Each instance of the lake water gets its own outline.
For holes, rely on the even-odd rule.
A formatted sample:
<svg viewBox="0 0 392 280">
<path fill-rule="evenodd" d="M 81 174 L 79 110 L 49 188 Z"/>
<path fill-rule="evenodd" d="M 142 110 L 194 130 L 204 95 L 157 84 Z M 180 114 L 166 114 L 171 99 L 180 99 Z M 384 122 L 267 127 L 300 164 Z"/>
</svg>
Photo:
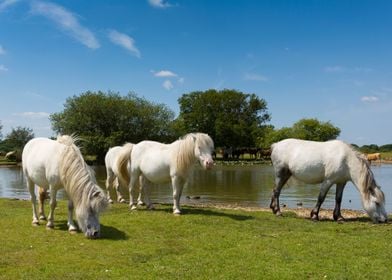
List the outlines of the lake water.
<svg viewBox="0 0 392 280">
<path fill-rule="evenodd" d="M 205 171 L 197 168 L 193 171 L 188 184 L 184 189 L 182 197 L 182 202 L 190 202 L 197 205 L 197 203 L 229 203 L 233 205 L 259 207 L 268 207 L 270 202 L 271 193 L 273 185 L 273 170 L 272 166 L 266 165 L 250 165 L 248 166 L 215 166 L 211 171 Z M 319 186 L 315 185 L 306 185 L 289 181 L 289 186 L 286 185 L 282 190 L 280 198 L 280 202 L 291 208 L 296 208 L 298 203 L 302 203 L 302 207 L 314 207 L 319 191 Z M 0 167 L 0 197 L 24 199 L 29 199 L 29 194 L 26 187 L 20 167 Z M 382 188 L 386 197 L 386 209 L 388 213 L 392 213 L 392 165 L 373 165 L 372 168 L 377 182 Z M 343 197 L 342 208 L 347 209 L 363 210 L 359 193 L 355 187 L 349 182 L 346 186 Z M 172 194 L 171 185 L 165 185 L 153 186 L 151 190 L 151 198 L 154 203 L 172 203 Z M 326 199 L 322 207 L 333 209 L 334 205 L 334 201 L 335 187 L 333 186 L 328 194 Z M 94 167 L 98 183 L 103 188 L 106 175 L 104 167 Z M 58 194 L 59 199 L 64 198 L 64 191 Z"/>
</svg>

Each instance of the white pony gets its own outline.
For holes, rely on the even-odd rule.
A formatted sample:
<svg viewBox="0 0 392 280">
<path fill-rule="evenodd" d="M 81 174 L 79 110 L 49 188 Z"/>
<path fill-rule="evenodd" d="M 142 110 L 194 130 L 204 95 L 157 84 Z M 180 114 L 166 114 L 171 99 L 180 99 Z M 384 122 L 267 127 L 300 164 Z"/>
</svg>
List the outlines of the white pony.
<svg viewBox="0 0 392 280">
<path fill-rule="evenodd" d="M 119 170 L 123 169 L 128 170 L 130 167 L 130 155 L 132 148 L 134 144 L 130 143 L 127 143 L 122 146 L 116 146 L 109 149 L 105 157 L 105 163 L 107 176 L 106 183 L 106 187 L 108 198 L 109 203 L 113 203 L 113 199 L 111 196 L 113 187 L 115 188 L 117 195 L 117 201 L 121 203 L 125 203 L 126 202 L 121 191 L 128 187 L 129 183 L 129 176 L 125 176 L 119 177 Z M 138 204 L 141 205 L 143 204 L 141 196 L 141 192 L 139 192 Z"/>
<path fill-rule="evenodd" d="M 107 207 L 107 200 L 104 193 L 96 183 L 94 174 L 84 161 L 79 149 L 74 143 L 74 138 L 70 136 L 65 135 L 57 137 L 57 141 L 44 138 L 36 138 L 29 141 L 25 146 L 22 154 L 23 170 L 31 197 L 33 212 L 33 222 L 34 226 L 39 224 L 36 207 L 35 184 L 46 190 L 50 189 L 50 212 L 48 217 L 47 228 L 54 228 L 54 212 L 56 205 L 56 193 L 60 188 L 64 188 L 69 198 L 68 207 L 68 221 L 69 231 L 74 231 L 78 228 L 74 224 L 72 216 L 74 207 L 78 224 L 80 228 L 88 238 L 98 238 L 100 234 L 99 213 Z"/>
<path fill-rule="evenodd" d="M 148 185 L 165 183 L 171 181 L 173 190 L 173 214 L 180 214 L 180 198 L 182 193 L 183 187 L 187 180 L 189 173 L 195 162 L 199 162 L 205 170 L 212 168 L 213 164 L 212 154 L 214 150 L 213 140 L 206 134 L 200 133 L 191 133 L 170 144 L 164 144 L 152 141 L 143 141 L 134 145 L 130 155 L 131 159 L 130 169 L 127 171 L 130 175 L 130 183 L 129 187 L 130 197 L 130 205 L 131 209 L 136 209 L 133 199 L 133 190 L 139 176 L 142 189 L 147 188 L 144 192 L 146 205 L 150 208 L 153 208 L 148 195 Z M 126 170 L 122 170 L 121 176 L 126 176 Z"/>
<path fill-rule="evenodd" d="M 270 207 L 274 214 L 281 215 L 279 204 L 279 197 L 281 189 L 288 179 L 292 176 L 303 182 L 310 184 L 316 184 L 321 183 L 320 191 L 317 203 L 315 207 L 311 212 L 311 218 L 317 221 L 320 207 L 323 202 L 328 191 L 332 185 L 336 184 L 336 202 L 333 214 L 334 220 L 343 220 L 340 209 L 344 187 L 347 181 L 352 181 L 361 195 L 363 207 L 374 222 L 387 222 L 387 214 L 384 207 L 385 201 L 384 194 L 376 183 L 372 172 L 367 161 L 362 154 L 358 153 L 350 146 L 342 141 L 336 140 L 324 142 L 318 142 L 293 139 L 287 139 L 273 144 L 271 158 L 275 172 L 275 187 L 273 191 Z"/>
</svg>

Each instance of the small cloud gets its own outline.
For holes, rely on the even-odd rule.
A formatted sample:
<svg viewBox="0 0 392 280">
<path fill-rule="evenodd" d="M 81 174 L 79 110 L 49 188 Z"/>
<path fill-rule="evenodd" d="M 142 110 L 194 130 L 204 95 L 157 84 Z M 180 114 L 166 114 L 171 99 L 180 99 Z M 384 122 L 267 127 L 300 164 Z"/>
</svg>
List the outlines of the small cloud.
<svg viewBox="0 0 392 280">
<path fill-rule="evenodd" d="M 379 98 L 375 96 L 363 96 L 362 98 L 361 96 L 361 101 L 367 103 L 371 103 L 378 102 L 379 100 Z"/>
<path fill-rule="evenodd" d="M 4 1 L 0 2 L 0 12 L 5 10 L 11 6 L 17 3 L 18 2 L 20 1 L 18 0 L 2 0 Z"/>
<path fill-rule="evenodd" d="M 12 115 L 17 116 L 32 119 L 36 119 L 47 118 L 51 115 L 49 113 L 45 112 L 24 112 L 20 113 L 16 113 Z"/>
<path fill-rule="evenodd" d="M 1 64 L 0 65 L 0 72 L 7 72 L 8 70 L 8 68 Z"/>
<path fill-rule="evenodd" d="M 269 79 L 265 76 L 259 74 L 251 73 L 246 73 L 244 76 L 244 80 L 253 81 L 268 81 Z"/>
<path fill-rule="evenodd" d="M 171 71 L 167 70 L 160 70 L 162 71 L 154 72 L 156 71 L 151 71 L 154 75 L 156 77 L 167 77 L 165 78 L 171 77 L 175 77 L 179 76 L 175 73 Z"/>
<path fill-rule="evenodd" d="M 0 45 L 0 55 L 4 55 L 6 52 L 4 48 L 3 49 L 2 45 Z"/>
<path fill-rule="evenodd" d="M 157 8 L 163 9 L 168 8 L 174 6 L 168 2 L 164 0 L 148 0 L 148 2 L 152 7 Z"/>
<path fill-rule="evenodd" d="M 48 2 L 33 1 L 31 5 L 32 13 L 38 15 L 44 16 L 54 22 L 62 29 L 68 33 L 74 38 L 89 48 L 96 49 L 100 47 L 100 45 L 98 41 L 90 30 L 79 23 L 77 16 L 60 5 Z"/>
<path fill-rule="evenodd" d="M 171 81 L 169 80 L 165 80 L 162 85 L 166 90 L 170 90 L 173 89 L 174 86 L 173 85 Z"/>
<path fill-rule="evenodd" d="M 115 44 L 120 46 L 127 50 L 134 55 L 139 58 L 141 57 L 140 51 L 138 49 L 135 45 L 135 43 L 134 39 L 127 35 L 123 33 L 121 33 L 115 30 L 110 30 L 108 36 L 111 41 Z"/>
<path fill-rule="evenodd" d="M 345 72 L 346 70 L 347 69 L 341 66 L 328 66 L 324 68 L 324 71 L 328 73 L 332 73 Z"/>
</svg>

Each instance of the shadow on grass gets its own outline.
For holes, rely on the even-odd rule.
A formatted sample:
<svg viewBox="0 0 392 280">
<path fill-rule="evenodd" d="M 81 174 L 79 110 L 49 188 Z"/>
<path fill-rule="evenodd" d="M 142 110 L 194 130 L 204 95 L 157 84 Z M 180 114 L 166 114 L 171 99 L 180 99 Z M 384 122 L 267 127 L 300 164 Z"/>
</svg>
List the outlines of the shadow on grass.
<svg viewBox="0 0 392 280">
<path fill-rule="evenodd" d="M 222 217 L 226 217 L 234 220 L 241 221 L 249 220 L 254 219 L 254 217 L 250 215 L 245 215 L 229 213 L 222 212 L 221 210 L 217 210 L 204 208 L 200 208 L 189 206 L 185 206 L 181 208 L 182 215 L 202 215 L 209 216 Z M 148 210 L 144 209 L 144 211 L 158 211 L 165 212 L 169 214 L 173 215 L 171 205 L 167 204 L 159 204 L 159 206 L 163 206 L 165 208 L 156 208 L 153 210 Z"/>
<path fill-rule="evenodd" d="M 129 239 L 125 232 L 119 230 L 113 227 L 109 226 L 104 226 L 106 225 L 101 224 L 101 235 L 100 239 L 113 240 L 125 240 Z M 56 226 L 55 225 L 55 230 L 68 231 L 67 221 L 65 220 L 62 220 L 55 222 Z M 81 230 L 77 230 L 77 234 L 81 234 L 84 235 L 84 234 Z"/>
</svg>

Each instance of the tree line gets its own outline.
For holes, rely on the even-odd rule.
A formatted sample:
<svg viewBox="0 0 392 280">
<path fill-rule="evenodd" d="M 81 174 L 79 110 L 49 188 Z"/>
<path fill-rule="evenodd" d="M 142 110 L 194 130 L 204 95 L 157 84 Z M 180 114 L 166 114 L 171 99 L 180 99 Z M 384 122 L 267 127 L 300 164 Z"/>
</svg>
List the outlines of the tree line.
<svg viewBox="0 0 392 280">
<path fill-rule="evenodd" d="M 131 93 L 124 96 L 116 92 L 89 91 L 67 98 L 62 111 L 50 115 L 52 128 L 56 134 L 76 134 L 79 138 L 83 153 L 97 156 L 97 161 L 102 162 L 109 147 L 123 144 L 127 142 L 135 143 L 148 139 L 168 143 L 189 132 L 201 132 L 209 134 L 214 140 L 216 147 L 226 148 L 255 147 L 263 149 L 268 149 L 272 143 L 288 138 L 295 138 L 319 141 L 325 141 L 338 138 L 341 130 L 329 122 L 323 122 L 314 118 L 298 120 L 292 127 L 285 127 L 278 129 L 269 124 L 271 116 L 268 110 L 266 101 L 255 94 L 250 94 L 231 89 L 217 90 L 211 89 L 204 91 L 196 91 L 184 94 L 178 99 L 180 111 L 176 119 L 175 114 L 167 105 L 152 102 Z M 15 149 L 21 150 L 26 142 L 35 136 L 30 128 L 17 127 L 0 142 L 0 151 Z M 383 147 L 392 151 L 392 144 Z M 0 140 L 2 127 L 0 122 Z"/>
</svg>

